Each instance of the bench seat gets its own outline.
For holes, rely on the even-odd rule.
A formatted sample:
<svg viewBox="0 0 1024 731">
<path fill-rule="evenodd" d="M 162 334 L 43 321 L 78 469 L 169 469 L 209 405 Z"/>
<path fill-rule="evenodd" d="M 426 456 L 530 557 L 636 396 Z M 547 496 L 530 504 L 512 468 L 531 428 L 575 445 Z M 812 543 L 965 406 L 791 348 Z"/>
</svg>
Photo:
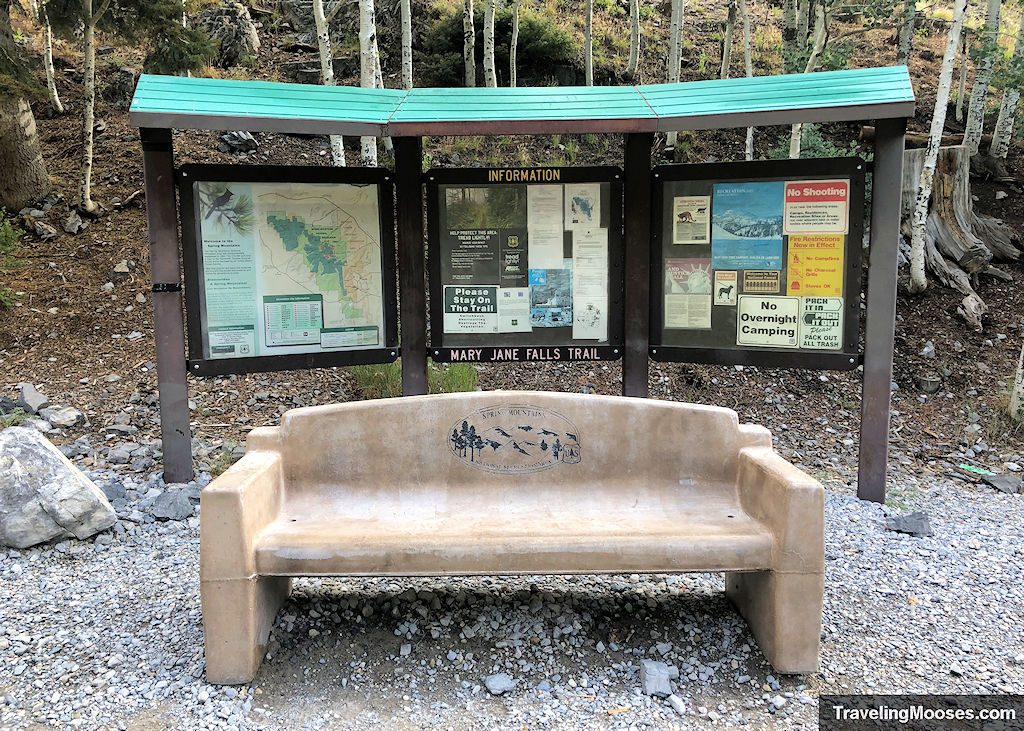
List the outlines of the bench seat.
<svg viewBox="0 0 1024 731">
<path fill-rule="evenodd" d="M 743 512 L 738 504 L 721 501 L 690 502 L 678 493 L 673 501 L 669 495 L 654 505 L 636 506 L 605 501 L 556 510 L 505 506 L 499 511 L 462 512 L 456 507 L 441 511 L 402 510 L 402 503 L 378 505 L 379 517 L 352 518 L 342 514 L 327 517 L 306 503 L 286 504 L 279 518 L 264 531 L 256 548 L 256 569 L 260 575 L 293 576 L 364 575 L 432 575 L 443 565 L 445 574 L 608 573 L 759 570 L 769 568 L 773 539 L 770 532 Z M 352 506 L 358 514 L 371 506 Z"/>
<path fill-rule="evenodd" d="M 824 493 L 821 484 L 775 454 L 766 428 L 739 424 L 735 411 L 710 406 L 596 395 L 502 391 L 410 397 L 295 409 L 284 414 L 279 427 L 254 429 L 248 436 L 246 455 L 204 489 L 201 499 L 200 570 L 207 680 L 212 683 L 250 682 L 259 667 L 274 618 L 296 576 L 513 575 L 533 574 L 725 572 L 727 595 L 740 610 L 764 654 L 778 673 L 804 673 L 817 669 L 824 584 Z"/>
</svg>

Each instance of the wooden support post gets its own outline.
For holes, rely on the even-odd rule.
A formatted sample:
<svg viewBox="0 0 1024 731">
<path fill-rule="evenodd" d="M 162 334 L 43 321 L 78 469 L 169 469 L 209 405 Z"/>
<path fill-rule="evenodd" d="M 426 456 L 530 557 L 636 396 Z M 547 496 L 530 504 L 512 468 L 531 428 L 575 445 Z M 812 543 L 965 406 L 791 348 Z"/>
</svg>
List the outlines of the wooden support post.
<svg viewBox="0 0 1024 731">
<path fill-rule="evenodd" d="M 624 323 L 623 396 L 648 397 L 648 356 L 650 321 L 649 296 L 650 292 L 651 158 L 653 133 L 630 133 L 625 135 L 624 186 Z"/>
<path fill-rule="evenodd" d="M 901 188 L 906 118 L 878 120 L 876 127 L 866 313 L 865 341 L 858 481 L 858 498 L 881 503 L 885 500 L 896 306 L 897 260 L 900 234 Z"/>
<path fill-rule="evenodd" d="M 181 272 L 178 241 L 172 134 L 170 129 L 156 128 L 141 128 L 140 133 L 142 145 L 154 316 L 154 330 L 165 483 L 187 482 L 193 479 L 193 472 L 186 374 L 185 343 L 181 289 Z"/>
<path fill-rule="evenodd" d="M 393 137 L 395 159 L 397 212 L 397 241 L 399 272 L 400 323 L 403 395 L 419 395 L 428 393 L 427 368 L 427 324 L 424 249 L 422 174 L 422 141 L 420 137 Z"/>
</svg>

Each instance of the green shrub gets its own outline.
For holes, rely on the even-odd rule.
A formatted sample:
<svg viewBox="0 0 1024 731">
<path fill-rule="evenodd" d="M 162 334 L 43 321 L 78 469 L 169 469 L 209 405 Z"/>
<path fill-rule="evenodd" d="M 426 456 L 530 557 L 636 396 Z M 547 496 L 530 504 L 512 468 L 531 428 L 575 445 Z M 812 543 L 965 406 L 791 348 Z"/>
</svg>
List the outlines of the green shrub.
<svg viewBox="0 0 1024 731">
<path fill-rule="evenodd" d="M 517 59 L 517 76 L 521 81 L 544 82 L 554 78 L 560 67 L 574 66 L 579 53 L 576 42 L 566 30 L 559 27 L 548 14 L 520 8 L 520 30 Z M 461 7 L 452 7 L 443 12 L 438 19 L 424 31 L 422 38 L 423 54 L 416 60 L 426 86 L 464 86 L 463 35 L 463 17 Z M 500 85 L 506 85 L 508 81 L 512 9 L 506 6 L 495 13 L 495 62 Z M 479 67 L 483 58 L 483 33 L 477 31 L 475 57 Z M 483 10 L 477 6 L 474 13 L 474 23 L 478 31 L 483 27 Z M 483 86 L 482 72 L 478 67 L 477 84 Z"/>
<path fill-rule="evenodd" d="M 352 375 L 363 398 L 370 399 L 398 397 L 402 395 L 401 360 L 392 363 L 367 365 L 348 367 L 348 372 Z M 428 366 L 428 389 L 430 393 L 456 393 L 476 390 L 478 383 L 478 373 L 472 365 L 465 363 L 439 364 L 431 362 Z"/>
</svg>

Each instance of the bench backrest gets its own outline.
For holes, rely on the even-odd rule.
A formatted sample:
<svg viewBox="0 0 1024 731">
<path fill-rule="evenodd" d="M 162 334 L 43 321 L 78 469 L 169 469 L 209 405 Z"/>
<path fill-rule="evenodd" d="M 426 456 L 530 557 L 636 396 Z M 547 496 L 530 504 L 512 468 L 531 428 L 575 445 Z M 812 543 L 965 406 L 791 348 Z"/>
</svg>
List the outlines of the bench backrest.
<svg viewBox="0 0 1024 731">
<path fill-rule="evenodd" d="M 286 490 L 293 495 L 333 487 L 346 491 L 474 491 L 484 487 L 549 490 L 555 484 L 597 489 L 610 485 L 642 494 L 648 488 L 679 485 L 694 493 L 720 493 L 735 486 L 739 448 L 747 445 L 771 443 L 763 427 L 740 426 L 735 412 L 724 408 L 645 399 L 541 392 L 492 391 L 367 401 L 296 409 L 285 414 L 280 427 L 255 429 L 249 436 L 249 449 L 275 449 L 282 453 Z"/>
</svg>

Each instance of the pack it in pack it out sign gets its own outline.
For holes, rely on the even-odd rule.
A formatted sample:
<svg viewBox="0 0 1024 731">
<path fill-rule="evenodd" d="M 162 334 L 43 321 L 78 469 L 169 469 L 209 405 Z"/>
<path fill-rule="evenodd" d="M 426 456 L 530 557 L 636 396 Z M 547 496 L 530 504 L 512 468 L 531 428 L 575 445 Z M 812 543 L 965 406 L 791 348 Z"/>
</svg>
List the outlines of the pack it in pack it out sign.
<svg viewBox="0 0 1024 731">
<path fill-rule="evenodd" d="M 621 338 L 621 315 L 617 311 L 622 287 L 612 285 L 612 257 L 619 250 L 621 207 L 613 204 L 613 180 L 622 174 L 612 168 L 428 170 L 428 252 L 431 277 L 431 355 L 436 360 L 520 361 L 604 359 L 619 355 L 613 340 Z"/>
</svg>

